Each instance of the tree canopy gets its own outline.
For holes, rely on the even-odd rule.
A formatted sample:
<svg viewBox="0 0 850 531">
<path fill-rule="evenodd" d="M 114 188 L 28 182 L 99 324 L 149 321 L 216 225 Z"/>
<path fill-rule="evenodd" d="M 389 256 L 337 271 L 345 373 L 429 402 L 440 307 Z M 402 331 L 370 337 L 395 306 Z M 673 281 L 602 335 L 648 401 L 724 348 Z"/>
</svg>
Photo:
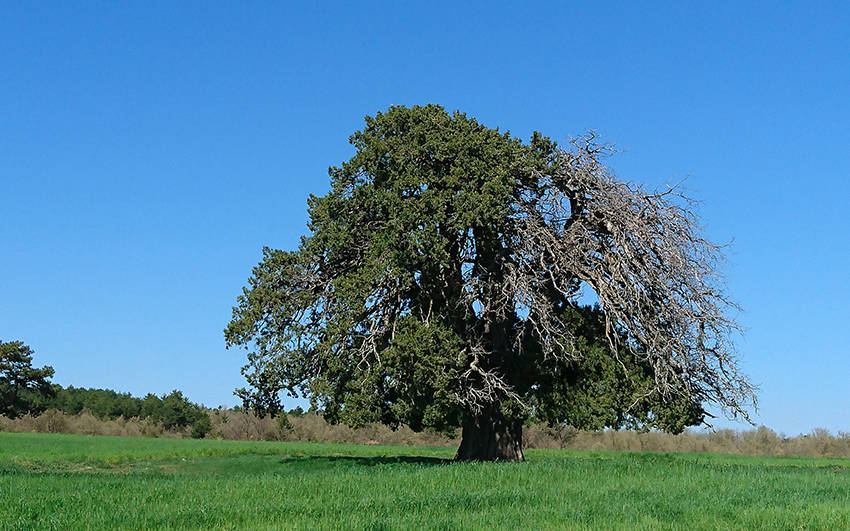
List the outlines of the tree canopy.
<svg viewBox="0 0 850 531">
<path fill-rule="evenodd" d="M 236 391 L 248 405 L 261 412 L 280 410 L 280 392 L 310 396 L 329 420 L 357 424 L 377 422 L 443 431 L 464 427 L 459 459 L 522 459 L 521 426 L 528 416 L 581 427 L 640 425 L 676 431 L 703 420 L 703 404 L 715 403 L 731 414 L 747 416 L 747 406 L 755 402 L 754 388 L 739 371 L 730 338 L 737 329 L 717 269 L 722 249 L 702 238 L 690 200 L 673 188 L 652 193 L 617 179 L 601 162 L 609 151 L 589 134 L 564 148 L 537 132 L 526 143 L 457 112 L 450 114 L 439 106 L 395 107 L 366 119 L 365 127 L 350 137 L 357 154 L 329 172 L 332 186 L 326 195 L 308 197 L 309 231 L 295 251 L 265 249 L 237 303 L 225 332 L 227 344 L 248 348 L 247 388 Z M 595 308 L 578 304 L 583 290 L 591 290 L 599 302 Z"/>
<path fill-rule="evenodd" d="M 49 380 L 54 374 L 53 368 L 49 366 L 38 368 L 32 366 L 33 350 L 21 341 L 0 341 L 0 414 L 9 418 L 16 418 L 27 413 L 38 414 L 46 408 L 48 400 L 53 397 L 54 391 Z"/>
</svg>

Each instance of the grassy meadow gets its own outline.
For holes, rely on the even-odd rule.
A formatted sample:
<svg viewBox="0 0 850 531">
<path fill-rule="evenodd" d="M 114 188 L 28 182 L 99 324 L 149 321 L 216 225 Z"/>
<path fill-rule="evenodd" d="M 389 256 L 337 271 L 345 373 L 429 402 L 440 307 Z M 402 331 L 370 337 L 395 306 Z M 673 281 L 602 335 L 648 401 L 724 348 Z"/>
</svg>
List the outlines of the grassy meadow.
<svg viewBox="0 0 850 531">
<path fill-rule="evenodd" d="M 57 434 L 0 433 L 0 527 L 5 529 L 160 528 L 239 528 L 464 529 L 468 528 L 777 529 L 850 529 L 850 460 L 778 457 L 754 457 L 711 454 L 631 453 L 529 449 L 525 463 L 452 463 L 453 448 L 106 437 Z"/>
</svg>

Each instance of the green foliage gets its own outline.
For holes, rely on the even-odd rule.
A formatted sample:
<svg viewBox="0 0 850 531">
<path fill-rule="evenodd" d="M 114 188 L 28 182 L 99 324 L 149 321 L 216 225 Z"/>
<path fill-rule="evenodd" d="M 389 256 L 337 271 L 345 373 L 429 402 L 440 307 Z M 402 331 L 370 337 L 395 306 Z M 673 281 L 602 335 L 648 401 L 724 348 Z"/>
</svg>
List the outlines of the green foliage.
<svg viewBox="0 0 850 531">
<path fill-rule="evenodd" d="M 459 237 L 466 238 L 473 229 L 495 231 L 504 226 L 518 178 L 527 178 L 534 167 L 542 167 L 554 144 L 536 134 L 530 145 L 482 125 L 460 113 L 450 115 L 437 105 L 410 108 L 396 107 L 366 119 L 366 128 L 350 137 L 358 153 L 349 161 L 330 170 L 331 193 L 308 199 L 311 234 L 295 252 L 265 249 L 263 261 L 257 266 L 225 332 L 229 345 L 255 346 L 244 371 L 250 387 L 236 391 L 246 406 L 259 414 L 278 412 L 280 391 L 310 395 L 329 419 L 357 426 L 373 421 L 446 431 L 459 426 L 462 410 L 457 398 L 464 385 L 460 373 L 468 358 L 457 354 L 463 349 L 468 319 L 454 311 L 460 299 Z M 399 296 L 391 337 L 381 337 L 374 353 L 360 357 L 355 352 L 363 347 L 363 317 L 390 286 Z M 305 285 L 304 278 L 316 268 L 327 270 L 328 297 Z M 427 311 L 434 318 L 423 324 L 422 314 Z M 444 290 L 446 282 L 452 283 L 452 290 Z"/>
<path fill-rule="evenodd" d="M 180 391 L 174 390 L 169 394 L 164 396 L 159 411 L 153 416 L 154 420 L 161 422 L 166 428 L 187 426 L 192 424 L 204 415 L 200 408 L 189 402 Z"/>
<path fill-rule="evenodd" d="M 49 380 L 54 374 L 53 367 L 47 366 L 36 368 L 32 366 L 33 350 L 21 341 L 13 341 L 5 342 L 0 339 L 0 415 L 11 418 L 15 418 L 27 413 L 38 414 L 49 407 L 49 401 L 54 392 Z"/>
<path fill-rule="evenodd" d="M 552 367 L 540 358 L 532 373 L 538 391 L 534 394 L 536 418 L 551 424 L 567 424 L 579 429 L 600 430 L 606 427 L 638 429 L 656 428 L 673 433 L 681 433 L 686 427 L 701 423 L 705 413 L 700 403 L 684 394 L 667 401 L 662 400 L 652 391 L 654 384 L 654 373 L 648 359 L 631 348 L 622 348 L 616 357 L 612 355 L 605 334 L 604 318 L 600 308 L 593 306 L 568 305 L 564 307 L 563 321 L 570 323 L 577 340 L 576 347 L 584 354 L 580 360 Z"/>
<path fill-rule="evenodd" d="M 128 418 L 148 416 L 143 414 L 143 400 L 126 393 L 119 393 L 111 389 L 79 388 L 72 386 L 65 388 L 58 385 L 54 385 L 55 396 L 49 406 L 70 414 L 76 414 L 86 409 L 98 418 L 105 419 L 114 419 L 120 417 Z"/>
<path fill-rule="evenodd" d="M 242 369 L 249 386 L 236 391 L 244 406 L 259 415 L 280 413 L 280 395 L 309 396 L 329 420 L 356 426 L 377 422 L 449 433 L 483 403 L 501 402 L 501 415 L 522 419 L 530 410 L 546 421 L 592 427 L 645 426 L 677 431 L 702 419 L 702 408 L 690 398 L 669 403 L 653 393 L 643 397 L 653 376 L 652 366 L 636 351 L 624 350 L 617 360 L 605 343 L 598 312 L 576 307 L 550 282 L 544 269 L 536 281 L 557 306 L 572 312 L 584 360 L 573 364 L 544 358 L 534 343 L 544 341 L 528 322 L 529 309 L 511 299 L 509 308 L 491 308 L 488 304 L 514 289 L 506 279 L 521 235 L 517 204 L 533 204 L 546 190 L 538 176 L 550 169 L 557 156 L 557 144 L 535 132 L 528 143 L 482 125 L 458 111 L 451 115 L 439 106 L 394 107 L 366 119 L 365 128 L 350 136 L 357 153 L 348 161 L 330 169 L 331 190 L 326 196 L 308 198 L 309 231 L 295 252 L 264 248 L 262 260 L 254 269 L 225 330 L 227 345 L 247 348 L 248 364 Z M 576 278 L 561 278 L 551 281 L 571 288 L 579 289 Z M 529 344 L 521 352 L 515 346 L 522 335 Z M 620 369 L 626 366 L 637 373 L 629 378 Z"/>
<path fill-rule="evenodd" d="M 210 418 L 207 413 L 203 413 L 192 425 L 192 429 L 191 434 L 192 438 L 201 439 L 205 437 L 212 429 L 212 423 Z"/>
<path fill-rule="evenodd" d="M 121 393 L 107 389 L 64 387 L 53 385 L 52 390 L 54 397 L 48 402 L 48 406 L 69 414 L 77 414 L 86 409 L 100 419 L 130 418 L 134 417 L 149 419 L 153 422 L 161 424 L 168 429 L 192 426 L 208 415 L 202 407 L 189 401 L 180 391 L 176 390 L 161 397 L 149 393 L 143 398 L 134 397 L 128 393 Z M 199 432 L 204 429 L 202 424 Z"/>
<path fill-rule="evenodd" d="M 149 418 L 155 422 L 160 423 L 166 428 L 180 428 L 192 425 L 208 415 L 201 407 L 191 402 L 178 390 L 174 390 L 161 398 L 149 393 L 143 400 L 142 408 L 143 416 Z"/>
<path fill-rule="evenodd" d="M 141 416 L 144 418 L 161 418 L 162 414 L 162 399 L 154 394 L 148 393 L 141 401 Z"/>
<path fill-rule="evenodd" d="M 278 429 L 281 434 L 291 431 L 293 429 L 293 425 L 286 414 L 282 414 L 277 417 L 277 421 Z"/>
</svg>

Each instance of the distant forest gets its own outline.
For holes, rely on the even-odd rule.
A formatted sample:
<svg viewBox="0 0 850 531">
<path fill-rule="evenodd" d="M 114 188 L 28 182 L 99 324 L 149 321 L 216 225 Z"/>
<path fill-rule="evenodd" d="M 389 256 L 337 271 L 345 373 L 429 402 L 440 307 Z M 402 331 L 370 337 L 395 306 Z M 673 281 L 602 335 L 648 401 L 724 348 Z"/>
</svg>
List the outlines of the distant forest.
<svg viewBox="0 0 850 531">
<path fill-rule="evenodd" d="M 192 436 L 202 438 L 210 431 L 211 425 L 209 415 L 203 406 L 190 402 L 178 389 L 160 397 L 149 393 L 143 398 L 135 397 L 128 393 L 121 393 L 108 389 L 64 387 L 53 383 L 50 392 L 42 394 L 29 408 L 29 412 L 36 415 L 47 410 L 57 410 L 69 415 L 78 415 L 84 412 L 88 412 L 99 420 L 114 420 L 120 418 L 128 419 L 132 418 L 147 419 L 167 429 L 180 429 L 191 427 Z"/>
<path fill-rule="evenodd" d="M 37 416 L 46 411 L 52 410 L 71 415 L 77 415 L 86 412 L 100 420 L 129 419 L 133 418 L 148 420 L 169 430 L 192 427 L 191 433 L 193 437 L 205 437 L 212 427 L 209 415 L 203 407 L 189 401 L 178 389 L 160 397 L 150 393 L 141 398 L 107 389 L 93 389 L 69 387 L 65 388 L 50 381 L 55 372 L 51 366 L 36 367 L 32 366 L 34 350 L 22 341 L 0 341 L 0 416 L 14 420 L 26 415 Z"/>
<path fill-rule="evenodd" d="M 149 393 L 143 398 L 134 397 L 128 393 L 120 393 L 107 389 L 65 387 L 53 385 L 55 395 L 44 404 L 44 409 L 55 409 L 70 414 L 78 414 L 87 409 L 95 416 L 103 420 L 121 418 L 148 418 L 168 428 L 191 426 L 206 415 L 203 407 L 188 400 L 179 389 L 161 397 Z"/>
</svg>

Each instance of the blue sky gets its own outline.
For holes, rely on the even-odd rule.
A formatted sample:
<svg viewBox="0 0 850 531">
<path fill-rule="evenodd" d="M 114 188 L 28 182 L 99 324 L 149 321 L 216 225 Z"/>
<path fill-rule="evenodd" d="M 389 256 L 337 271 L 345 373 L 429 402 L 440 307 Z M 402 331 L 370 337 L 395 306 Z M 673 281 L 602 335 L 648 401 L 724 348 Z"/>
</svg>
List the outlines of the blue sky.
<svg viewBox="0 0 850 531">
<path fill-rule="evenodd" d="M 243 351 L 225 351 L 222 333 L 233 304 L 265 245 L 291 249 L 306 229 L 306 196 L 327 190 L 327 168 L 353 155 L 346 138 L 362 125 L 364 116 L 397 104 L 440 103 L 526 139 L 536 129 L 560 141 L 594 128 L 624 151 L 609 162 L 622 178 L 653 186 L 686 176 L 689 192 L 704 201 L 700 211 L 711 239 L 732 242 L 725 270 L 730 292 L 745 310 L 738 319 L 749 330 L 739 345 L 744 368 L 761 387 L 757 422 L 792 435 L 819 427 L 850 432 L 849 282 L 850 258 L 850 10 L 845 3 L 603 3 L 555 3 L 521 7 L 519 2 L 340 3 L 332 4 L 233 2 L 0 3 L 0 339 L 22 339 L 36 350 L 36 363 L 54 365 L 59 384 L 113 388 L 139 395 L 181 389 L 192 399 L 211 406 L 236 403 L 231 391 L 242 384 Z"/>
</svg>

